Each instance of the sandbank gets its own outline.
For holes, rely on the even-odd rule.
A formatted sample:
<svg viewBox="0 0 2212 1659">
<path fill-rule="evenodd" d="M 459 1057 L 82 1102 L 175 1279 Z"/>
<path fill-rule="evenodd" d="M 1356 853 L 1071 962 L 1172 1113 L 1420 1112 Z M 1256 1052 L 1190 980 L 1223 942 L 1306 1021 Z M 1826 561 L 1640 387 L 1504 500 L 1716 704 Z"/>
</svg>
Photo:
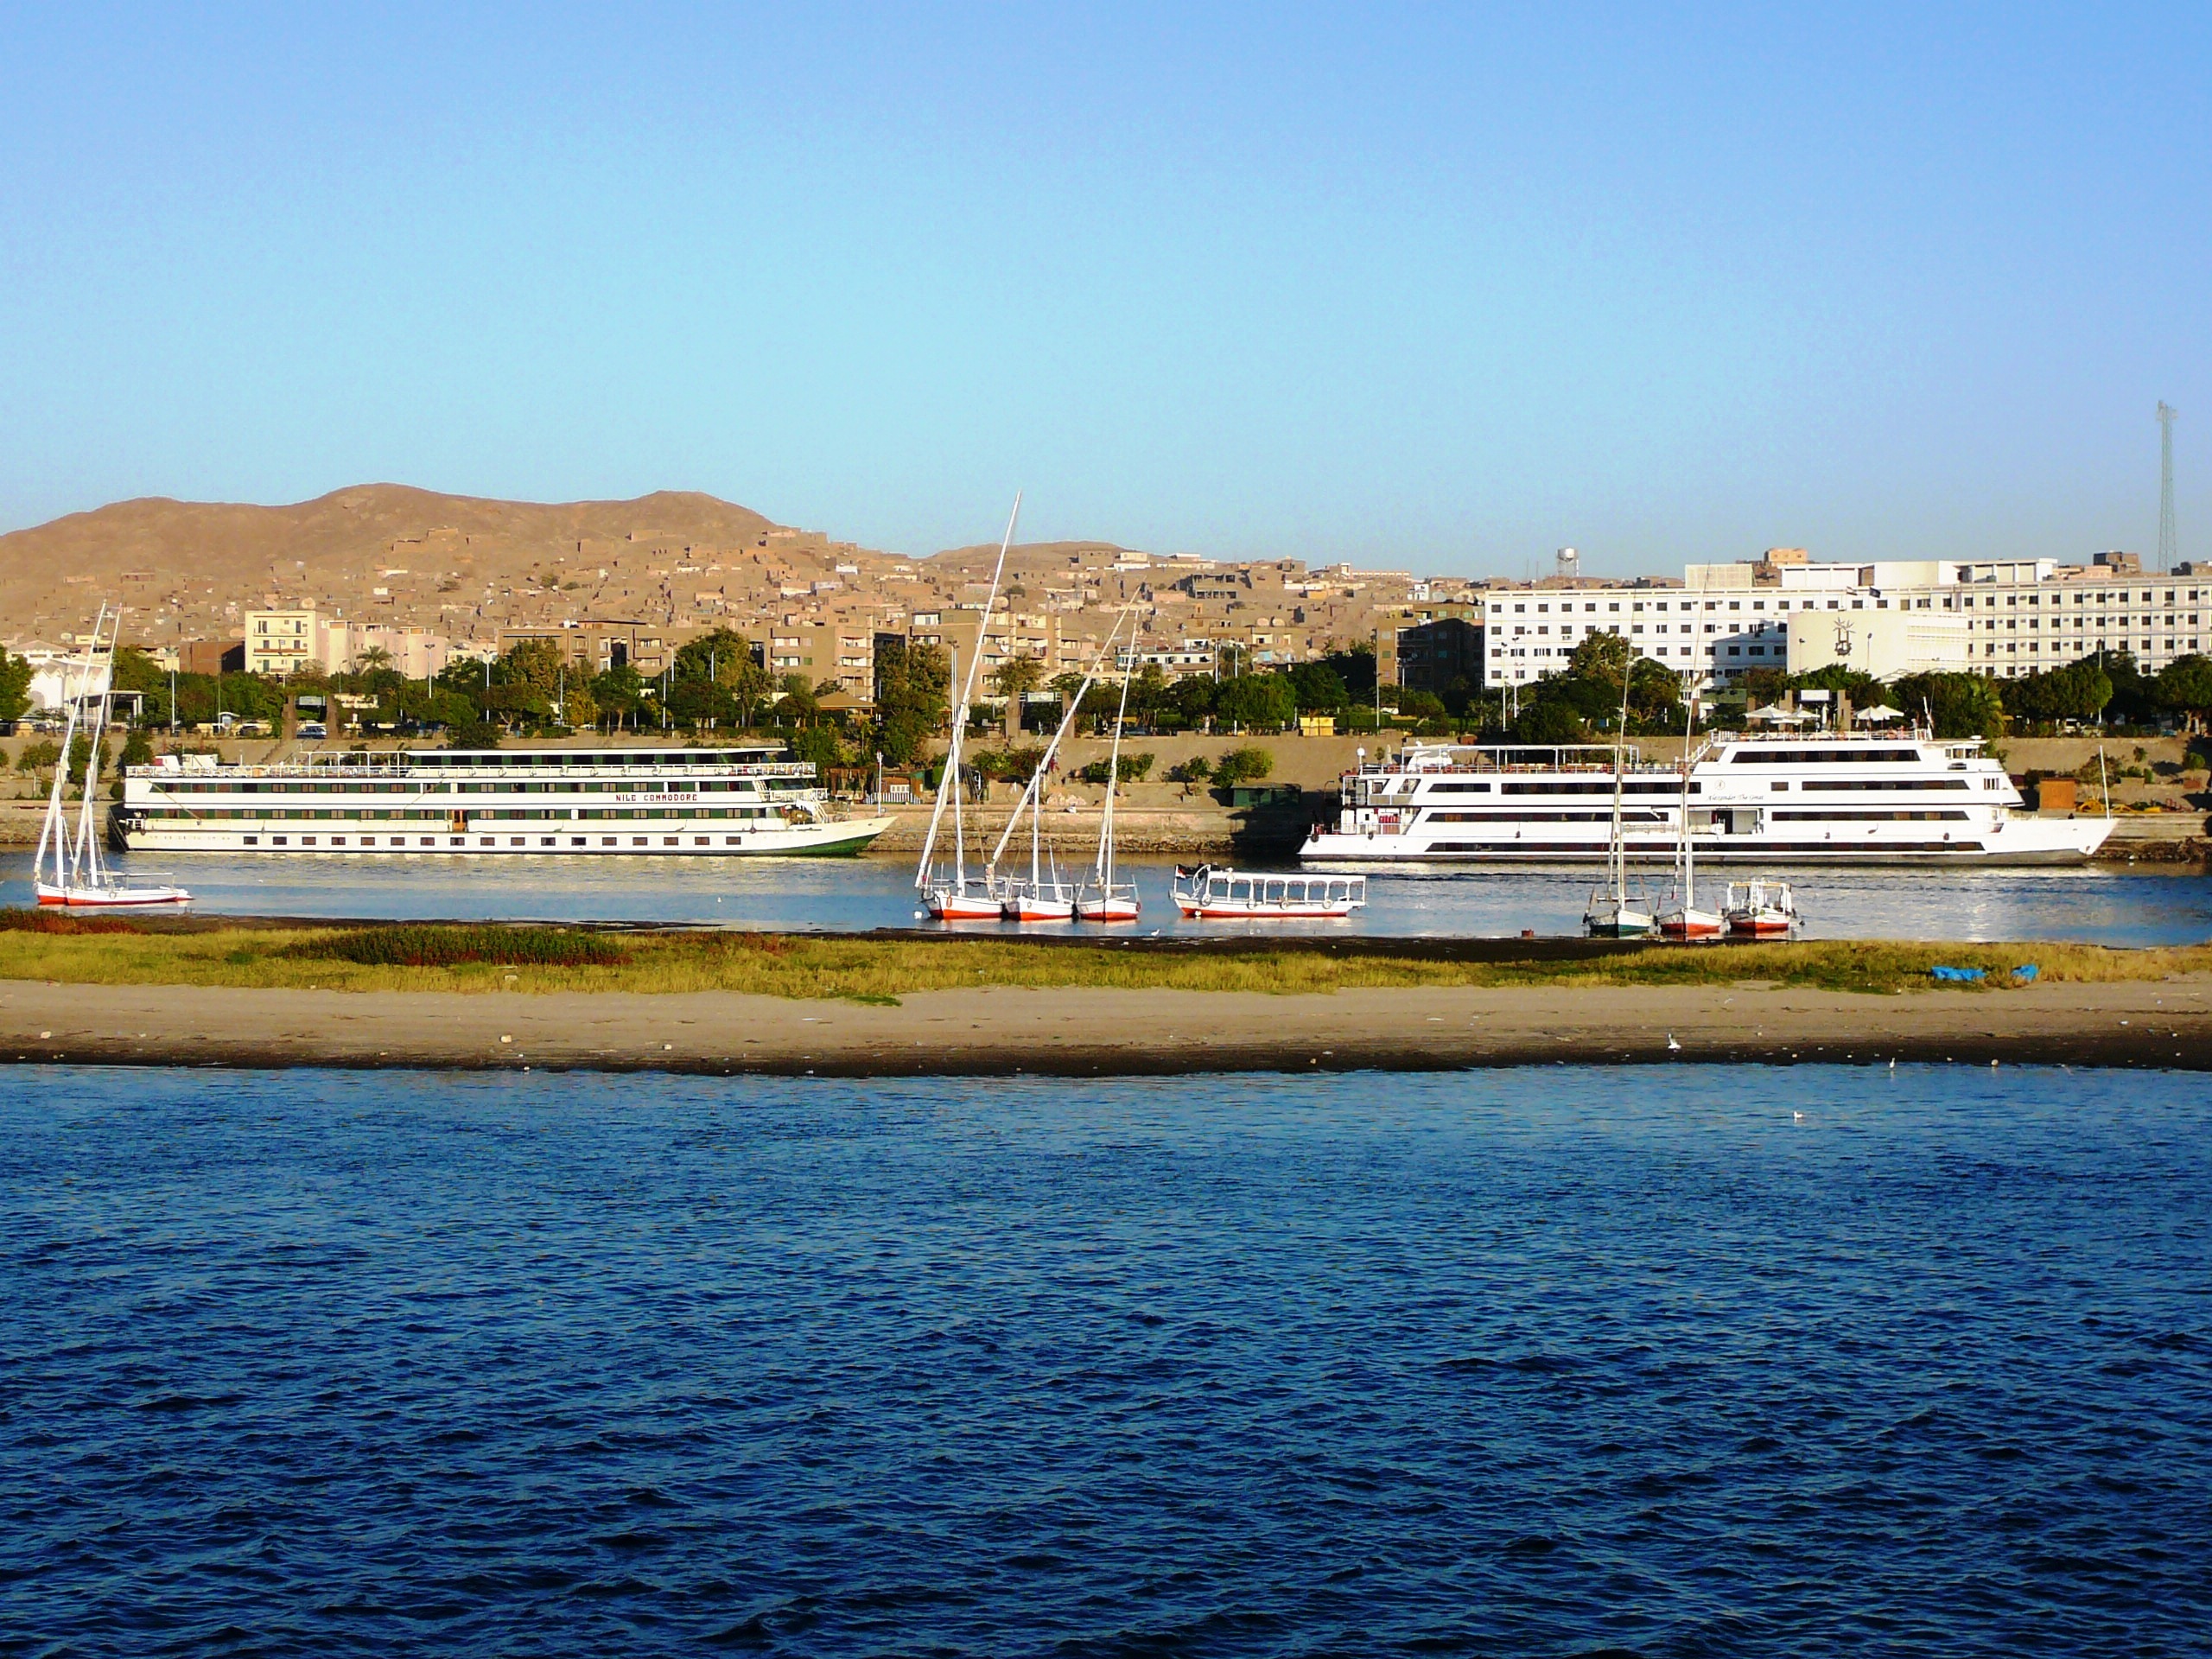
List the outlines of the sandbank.
<svg viewBox="0 0 2212 1659">
<path fill-rule="evenodd" d="M 1176 1075 L 1246 1071 L 1441 1070 L 1539 1064 L 1994 1062 L 2204 1070 L 2212 1063 L 2212 976 L 2191 974 L 2160 980 L 1878 995 L 1753 985 L 1350 988 L 1319 995 L 1085 988 L 983 988 L 913 992 L 893 1006 L 721 992 L 475 994 L 0 982 L 0 1056 L 16 1062 L 213 1066 L 569 1070 L 840 1077 Z"/>
</svg>

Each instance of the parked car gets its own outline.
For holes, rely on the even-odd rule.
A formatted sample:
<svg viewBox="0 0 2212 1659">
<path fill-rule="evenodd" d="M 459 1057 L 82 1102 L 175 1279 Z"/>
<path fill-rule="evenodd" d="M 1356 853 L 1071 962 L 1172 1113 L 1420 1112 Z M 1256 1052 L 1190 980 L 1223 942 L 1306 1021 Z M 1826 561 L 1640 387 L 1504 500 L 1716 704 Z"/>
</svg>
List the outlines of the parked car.
<svg viewBox="0 0 2212 1659">
<path fill-rule="evenodd" d="M 296 729 L 298 737 L 306 740 L 325 740 L 328 735 L 326 724 L 321 721 L 306 721 L 299 724 Z"/>
</svg>

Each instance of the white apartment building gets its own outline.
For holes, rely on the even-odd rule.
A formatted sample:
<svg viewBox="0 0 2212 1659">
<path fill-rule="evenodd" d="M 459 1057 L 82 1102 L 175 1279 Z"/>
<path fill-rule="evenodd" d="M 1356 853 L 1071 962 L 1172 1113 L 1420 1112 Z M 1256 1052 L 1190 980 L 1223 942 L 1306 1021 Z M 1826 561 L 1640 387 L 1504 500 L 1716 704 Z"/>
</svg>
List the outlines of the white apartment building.
<svg viewBox="0 0 2212 1659">
<path fill-rule="evenodd" d="M 2128 651 L 2147 673 L 2212 645 L 2212 580 L 2196 575 L 2146 576 L 2099 566 L 2063 566 L 2047 560 L 1688 565 L 1682 588 L 1619 586 L 1493 590 L 1484 597 L 1485 685 L 1520 684 L 1563 669 L 1576 644 L 1595 631 L 1624 634 L 1637 651 L 1710 687 L 1761 666 L 1799 673 L 1840 663 L 1882 678 L 1926 671 L 1970 671 L 2011 678 L 2098 652 Z"/>
</svg>

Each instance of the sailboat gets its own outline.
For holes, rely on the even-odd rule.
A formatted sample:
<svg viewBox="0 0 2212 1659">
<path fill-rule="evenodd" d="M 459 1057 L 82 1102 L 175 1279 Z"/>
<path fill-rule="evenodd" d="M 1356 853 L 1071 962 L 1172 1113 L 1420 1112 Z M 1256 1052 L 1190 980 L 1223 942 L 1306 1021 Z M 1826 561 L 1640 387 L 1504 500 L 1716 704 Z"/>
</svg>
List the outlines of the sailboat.
<svg viewBox="0 0 2212 1659">
<path fill-rule="evenodd" d="M 1655 924 L 1649 900 L 1640 892 L 1631 895 L 1627 887 L 1625 844 L 1623 819 L 1624 758 L 1623 748 L 1634 652 L 1632 649 L 1624 666 L 1623 698 L 1617 728 L 1614 761 L 1614 787 L 1608 855 L 1608 886 L 1593 893 L 1584 919 L 1586 931 L 1594 937 L 1631 938 L 1649 934 Z"/>
<path fill-rule="evenodd" d="M 1694 889 L 1694 849 L 1690 817 L 1689 793 L 1692 764 L 1689 748 L 1694 713 L 1686 701 L 1685 740 L 1681 762 L 1681 789 L 1675 901 L 1657 918 L 1657 929 L 1663 938 L 1688 941 L 1718 939 L 1724 932 L 1724 919 L 1719 911 L 1697 906 Z"/>
<path fill-rule="evenodd" d="M 1075 914 L 1078 920 L 1099 922 L 1128 921 L 1139 918 L 1141 902 L 1134 882 L 1116 882 L 1115 876 L 1114 810 L 1119 778 L 1118 760 L 1123 734 L 1129 683 L 1135 658 L 1133 638 L 1129 663 L 1124 666 L 1109 766 L 1098 849 L 1091 878 L 1081 885 L 1075 904 Z"/>
<path fill-rule="evenodd" d="M 111 671 L 94 712 L 90 686 L 99 658 L 109 613 L 104 604 L 97 616 L 91 644 L 86 648 L 84 672 L 69 700 L 61 750 L 34 862 L 34 893 L 39 906 L 90 909 L 163 907 L 190 902 L 190 893 L 176 886 L 129 884 L 106 868 L 101 855 L 96 804 L 103 735 L 112 709 L 112 634 L 108 640 Z M 80 728 L 88 739 L 79 821 L 73 832 L 63 802 L 69 757 Z"/>
<path fill-rule="evenodd" d="M 1112 651 L 1126 612 L 1117 620 L 1083 680 L 1016 805 L 989 862 L 994 873 L 1025 811 L 1029 815 L 1031 846 L 1030 868 L 1027 878 L 1009 878 L 1000 888 L 1002 915 L 1006 919 L 1024 922 L 1073 921 L 1078 885 L 1062 875 L 1042 834 L 1043 792 L 1059 748 L 1080 714 L 1084 697 L 1097 677 L 1099 665 Z"/>
<path fill-rule="evenodd" d="M 1003 567 L 1020 511 L 1021 498 L 1018 491 L 978 624 L 976 645 L 953 715 L 951 736 L 925 842 L 917 869 L 916 884 L 927 917 L 943 920 L 993 920 L 1001 915 L 1001 899 L 986 871 L 970 874 L 965 861 L 963 748 L 971 700 Z M 951 808 L 953 849 L 950 867 L 931 864 L 949 800 Z"/>
</svg>

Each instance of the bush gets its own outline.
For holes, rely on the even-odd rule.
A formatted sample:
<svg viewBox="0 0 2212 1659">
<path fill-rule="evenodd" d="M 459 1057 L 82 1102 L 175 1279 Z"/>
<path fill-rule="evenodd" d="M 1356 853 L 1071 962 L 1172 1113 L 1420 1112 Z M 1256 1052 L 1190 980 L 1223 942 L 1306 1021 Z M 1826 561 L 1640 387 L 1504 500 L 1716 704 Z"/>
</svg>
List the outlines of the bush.
<svg viewBox="0 0 2212 1659">
<path fill-rule="evenodd" d="M 448 747 L 455 749 L 493 749 L 499 746 L 502 734 L 501 728 L 492 722 L 482 719 L 468 719 L 450 726 L 448 730 Z"/>
<path fill-rule="evenodd" d="M 1124 754 L 1119 758 L 1119 780 L 1123 783 L 1141 781 L 1148 775 L 1155 759 L 1152 753 L 1147 752 L 1135 755 Z M 1115 768 L 1114 763 L 1106 759 L 1089 763 L 1077 774 L 1083 783 L 1093 785 L 1105 785 Z"/>
<path fill-rule="evenodd" d="M 495 925 L 450 926 L 408 925 L 359 930 L 289 947 L 283 953 L 289 957 L 341 961 L 375 966 L 445 967 L 473 963 L 543 966 L 610 966 L 626 961 L 627 953 L 620 943 L 604 937 L 555 927 L 512 927 Z"/>
<path fill-rule="evenodd" d="M 1222 755 L 1213 767 L 1213 780 L 1217 785 L 1226 788 L 1244 782 L 1255 782 L 1265 779 L 1272 772 L 1274 761 L 1271 753 L 1264 747 L 1251 747 L 1232 750 Z"/>
<path fill-rule="evenodd" d="M 26 745 L 18 754 L 16 769 L 27 773 L 46 770 L 54 766 L 61 757 L 59 744 L 48 740 L 41 740 Z"/>
<path fill-rule="evenodd" d="M 1213 775 L 1211 767 L 1203 755 L 1195 755 L 1173 767 L 1165 775 L 1169 781 L 1184 784 L 1203 784 L 1208 782 Z"/>
</svg>

